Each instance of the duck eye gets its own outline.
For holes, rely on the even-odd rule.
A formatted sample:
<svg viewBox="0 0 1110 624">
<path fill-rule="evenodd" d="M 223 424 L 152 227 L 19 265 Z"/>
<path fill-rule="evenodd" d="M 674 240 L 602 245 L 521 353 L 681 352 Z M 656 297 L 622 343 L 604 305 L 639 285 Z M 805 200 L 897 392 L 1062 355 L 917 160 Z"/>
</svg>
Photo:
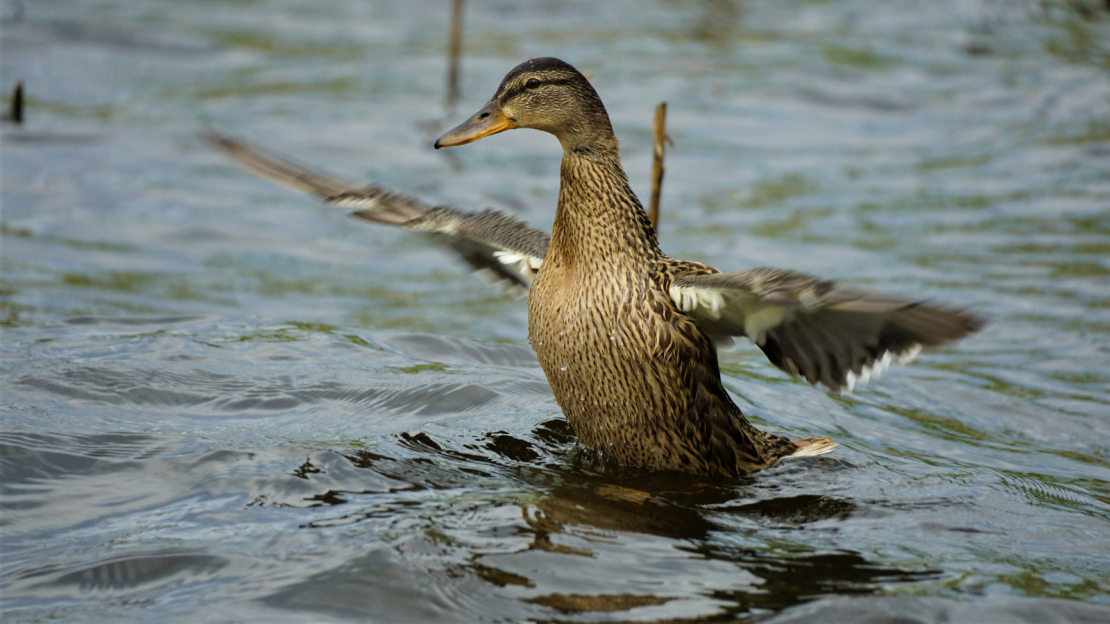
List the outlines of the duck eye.
<svg viewBox="0 0 1110 624">
<path fill-rule="evenodd" d="M 526 88 L 533 89 L 540 85 L 540 81 L 536 78 L 530 78 L 525 84 Z"/>
</svg>

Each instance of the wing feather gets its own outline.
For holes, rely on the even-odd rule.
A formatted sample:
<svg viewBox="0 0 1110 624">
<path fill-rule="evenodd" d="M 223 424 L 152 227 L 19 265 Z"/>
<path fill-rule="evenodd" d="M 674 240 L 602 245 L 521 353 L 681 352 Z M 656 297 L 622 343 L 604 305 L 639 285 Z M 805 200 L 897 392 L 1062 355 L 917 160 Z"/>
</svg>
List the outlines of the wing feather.
<svg viewBox="0 0 1110 624">
<path fill-rule="evenodd" d="M 745 336 L 761 348 L 775 366 L 812 384 L 821 384 L 839 392 L 878 375 L 893 362 L 910 360 L 924 347 L 936 347 L 958 339 L 981 328 L 984 320 L 964 310 L 845 287 L 798 272 L 766 268 L 742 272 L 712 273 L 687 271 L 682 263 L 672 261 L 670 294 L 675 304 L 714 337 Z"/>
</svg>

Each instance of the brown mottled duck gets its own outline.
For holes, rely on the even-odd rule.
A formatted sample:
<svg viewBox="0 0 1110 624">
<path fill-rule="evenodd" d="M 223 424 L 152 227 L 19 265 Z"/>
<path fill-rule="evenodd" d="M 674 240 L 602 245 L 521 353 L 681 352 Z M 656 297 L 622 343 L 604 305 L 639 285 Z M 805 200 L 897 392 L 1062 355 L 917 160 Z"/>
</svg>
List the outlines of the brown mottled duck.
<svg viewBox="0 0 1110 624">
<path fill-rule="evenodd" d="M 432 233 L 456 249 L 467 262 L 528 290 L 530 341 L 565 416 L 582 444 L 624 464 L 710 475 L 737 475 L 769 467 L 783 457 L 824 454 L 837 444 L 827 437 L 792 439 L 758 430 L 746 419 L 722 385 L 715 345 L 742 336 L 756 344 L 777 368 L 838 392 L 885 369 L 894 360 L 909 360 L 923 347 L 936 347 L 979 329 L 981 320 L 965 311 L 848 288 L 789 270 L 765 268 L 725 273 L 701 263 L 671 259 L 661 251 L 653 228 L 622 168 L 618 143 L 604 105 L 589 81 L 572 66 L 553 57 L 524 61 L 506 75 L 492 99 L 470 119 L 439 137 L 434 147 L 457 146 L 513 128 L 535 128 L 555 135 L 563 147 L 559 198 L 551 237 L 492 209 L 478 213 L 429 206 L 419 200 L 317 173 L 217 134 L 211 137 L 248 169 L 301 191 L 314 193 L 337 205 L 356 208 L 355 217 Z"/>
</svg>

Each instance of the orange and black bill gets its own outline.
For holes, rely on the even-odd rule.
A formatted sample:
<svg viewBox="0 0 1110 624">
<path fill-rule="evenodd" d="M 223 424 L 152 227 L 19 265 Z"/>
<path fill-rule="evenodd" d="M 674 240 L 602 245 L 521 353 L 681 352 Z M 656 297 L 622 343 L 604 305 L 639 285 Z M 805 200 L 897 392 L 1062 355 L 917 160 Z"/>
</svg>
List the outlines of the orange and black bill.
<svg viewBox="0 0 1110 624">
<path fill-rule="evenodd" d="M 499 100 L 493 99 L 473 116 L 466 121 L 445 133 L 436 140 L 434 146 L 437 150 L 442 147 L 463 145 L 493 134 L 515 128 L 516 124 L 501 111 Z"/>
</svg>

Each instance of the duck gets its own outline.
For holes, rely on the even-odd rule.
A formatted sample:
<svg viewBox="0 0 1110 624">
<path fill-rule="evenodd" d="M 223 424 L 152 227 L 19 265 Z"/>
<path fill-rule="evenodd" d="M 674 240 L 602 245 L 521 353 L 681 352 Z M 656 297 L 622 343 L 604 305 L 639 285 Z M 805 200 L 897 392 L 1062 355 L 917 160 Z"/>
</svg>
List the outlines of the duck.
<svg viewBox="0 0 1110 624">
<path fill-rule="evenodd" d="M 726 272 L 699 262 L 674 259 L 662 252 L 657 235 L 622 166 L 619 143 L 604 104 L 589 80 L 568 62 L 548 57 L 525 60 L 506 74 L 492 97 L 479 111 L 435 140 L 435 149 L 461 146 L 511 129 L 536 129 L 555 136 L 561 144 L 560 186 L 551 236 L 512 216 L 492 209 L 476 212 L 435 205 L 374 185 L 363 185 L 310 169 L 229 136 L 210 132 L 209 139 L 248 170 L 300 192 L 313 194 L 336 206 L 350 208 L 354 217 L 425 233 L 451 248 L 468 264 L 527 294 L 529 340 L 556 400 L 580 444 L 616 462 L 655 471 L 677 471 L 713 477 L 735 477 L 771 467 L 784 458 L 823 455 L 838 445 L 828 437 L 793 438 L 757 429 L 741 411 L 722 384 L 717 348 L 739 338 L 750 340 L 783 372 L 840 393 L 883 372 L 892 362 L 906 363 L 924 349 L 945 345 L 981 329 L 985 321 L 966 309 L 859 289 L 787 269 L 763 268 Z"/>
</svg>

